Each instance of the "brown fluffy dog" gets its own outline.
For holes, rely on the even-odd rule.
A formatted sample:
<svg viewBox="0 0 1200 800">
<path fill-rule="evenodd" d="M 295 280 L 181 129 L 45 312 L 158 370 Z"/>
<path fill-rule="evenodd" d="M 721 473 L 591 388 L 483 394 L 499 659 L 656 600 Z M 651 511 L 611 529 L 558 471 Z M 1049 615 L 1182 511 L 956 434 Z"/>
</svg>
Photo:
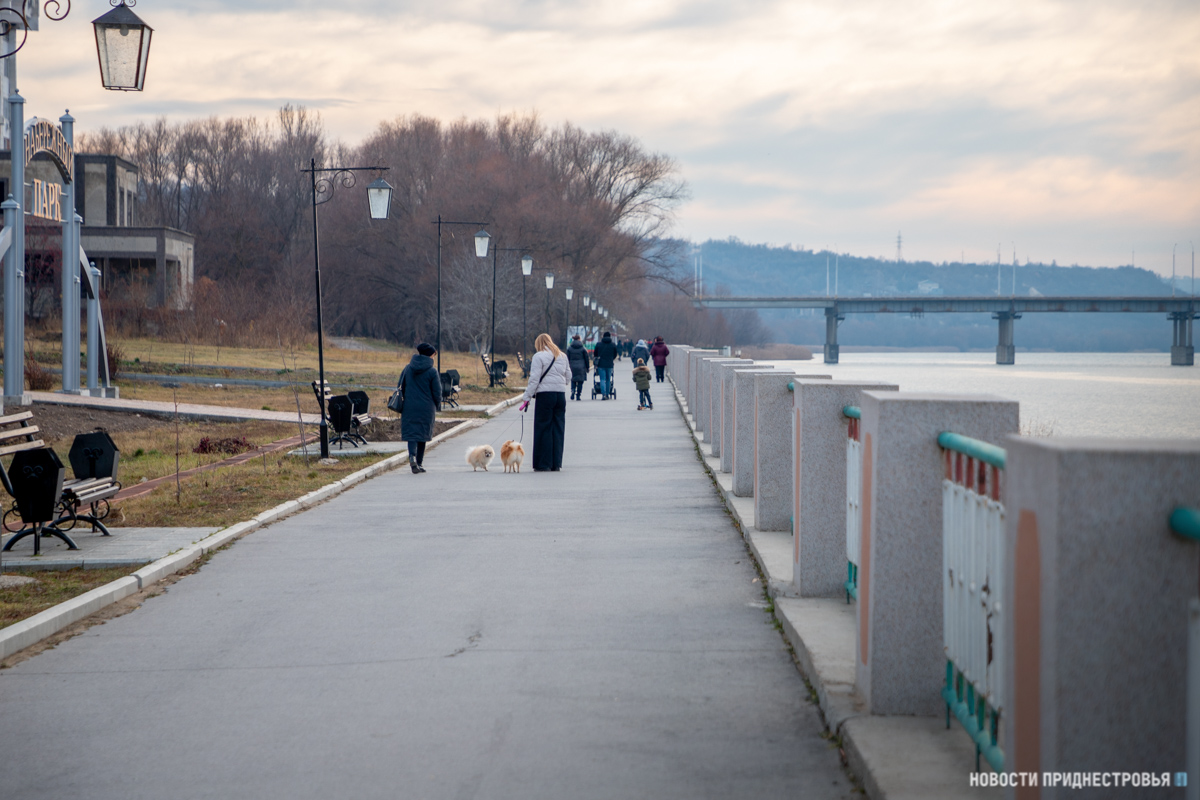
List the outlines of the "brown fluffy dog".
<svg viewBox="0 0 1200 800">
<path fill-rule="evenodd" d="M 486 472 L 495 454 L 493 448 L 489 445 L 482 445 L 469 448 L 466 452 L 466 463 L 473 467 L 473 471 L 477 471 L 481 466 Z"/>
<path fill-rule="evenodd" d="M 501 458 L 505 468 L 505 472 L 513 471 L 519 473 L 520 469 L 525 453 L 524 449 L 521 443 L 513 440 L 508 440 L 503 444 L 500 452 Z"/>
</svg>

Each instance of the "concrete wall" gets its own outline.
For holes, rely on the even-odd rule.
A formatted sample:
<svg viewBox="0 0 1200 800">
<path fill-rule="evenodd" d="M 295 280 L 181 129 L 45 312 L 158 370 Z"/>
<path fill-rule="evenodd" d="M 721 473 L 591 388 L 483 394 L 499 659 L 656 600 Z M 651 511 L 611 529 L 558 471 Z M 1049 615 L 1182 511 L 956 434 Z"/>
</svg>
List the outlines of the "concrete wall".
<svg viewBox="0 0 1200 800">
<path fill-rule="evenodd" d="M 717 363 L 728 361 L 742 362 L 744 360 L 721 356 L 706 356 L 699 358 L 699 373 L 697 385 L 697 397 L 696 408 L 693 413 L 697 426 L 697 430 L 702 434 L 700 440 L 711 444 L 714 434 L 712 426 L 712 401 L 713 369 Z"/>
<path fill-rule="evenodd" d="M 1200 546 L 1171 534 L 1167 519 L 1176 506 L 1200 507 L 1200 441 L 1136 441 L 1013 437 L 1009 440 L 1005 483 L 1007 586 L 1011 616 L 1004 630 L 1008 653 L 1005 692 L 1009 706 L 1001 720 L 1006 769 L 1025 771 L 1146 771 L 1174 773 L 1185 769 L 1188 602 L 1197 595 Z M 1124 789 L 1120 797 L 1167 796 L 1171 791 Z M 1089 793 L 1060 790 L 1060 796 L 1115 796 L 1113 789 Z M 1053 790 L 1041 789 L 1020 797 L 1055 797 Z"/>
<path fill-rule="evenodd" d="M 697 423 L 697 401 L 700 366 L 700 359 L 707 356 L 717 356 L 717 350 L 696 348 L 689 351 L 687 355 L 687 386 L 685 394 L 689 413 L 693 419 L 693 423 Z"/>
<path fill-rule="evenodd" d="M 798 380 L 795 384 L 793 416 L 793 513 L 795 520 L 793 558 L 793 582 L 798 595 L 810 597 L 842 597 L 847 573 L 846 536 L 846 471 L 848 419 L 841 412 L 846 405 L 861 406 L 863 391 L 895 391 L 899 388 L 893 384 L 843 381 L 818 381 Z"/>
<path fill-rule="evenodd" d="M 951 431 L 1002 446 L 1019 428 L 1018 403 L 987 395 L 947 395 L 867 391 L 862 393 L 863 467 L 862 543 L 859 570 L 856 682 L 869 714 L 935 716 L 946 713 L 939 691 L 944 681 L 942 562 L 942 504 L 943 454 L 935 439 L 942 431 Z"/>
<path fill-rule="evenodd" d="M 755 422 L 755 376 L 763 372 L 776 373 L 776 369 L 749 369 L 735 370 L 733 381 L 734 397 L 734 416 L 732 438 L 731 468 L 733 475 L 733 491 L 736 497 L 753 497 L 756 465 L 755 452 L 756 445 Z"/>
</svg>

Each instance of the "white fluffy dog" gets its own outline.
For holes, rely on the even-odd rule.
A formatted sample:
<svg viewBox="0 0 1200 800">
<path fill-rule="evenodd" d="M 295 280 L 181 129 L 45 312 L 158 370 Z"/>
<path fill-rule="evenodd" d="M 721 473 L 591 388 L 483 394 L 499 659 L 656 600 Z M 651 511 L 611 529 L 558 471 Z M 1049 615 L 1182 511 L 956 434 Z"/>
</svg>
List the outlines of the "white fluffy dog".
<svg viewBox="0 0 1200 800">
<path fill-rule="evenodd" d="M 481 445 L 468 448 L 466 452 L 466 463 L 473 467 L 473 472 L 481 468 L 485 471 L 488 471 L 488 466 L 492 463 L 495 453 L 493 449 L 490 445 Z"/>
</svg>

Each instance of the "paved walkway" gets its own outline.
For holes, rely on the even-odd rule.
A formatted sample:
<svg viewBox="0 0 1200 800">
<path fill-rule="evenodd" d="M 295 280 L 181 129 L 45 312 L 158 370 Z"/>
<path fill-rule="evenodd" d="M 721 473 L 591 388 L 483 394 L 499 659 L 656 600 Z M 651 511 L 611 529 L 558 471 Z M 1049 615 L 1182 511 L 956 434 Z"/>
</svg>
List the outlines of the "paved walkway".
<svg viewBox="0 0 1200 800">
<path fill-rule="evenodd" d="M 627 365 L 618 368 L 622 400 L 569 404 L 564 469 L 559 473 L 472 473 L 462 460 L 464 447 L 519 435 L 520 420 L 513 409 L 429 453 L 427 475 L 388 472 L 317 507 L 248 536 L 136 611 L 100 626 L 0 674 L 0 797 L 42 798 L 213 797 L 298 798 L 849 798 L 850 786 L 782 639 L 766 614 L 758 574 L 695 455 L 691 439 L 666 389 L 658 386 L 657 410 L 637 412 Z M 530 412 L 524 442 L 532 442 Z"/>
</svg>

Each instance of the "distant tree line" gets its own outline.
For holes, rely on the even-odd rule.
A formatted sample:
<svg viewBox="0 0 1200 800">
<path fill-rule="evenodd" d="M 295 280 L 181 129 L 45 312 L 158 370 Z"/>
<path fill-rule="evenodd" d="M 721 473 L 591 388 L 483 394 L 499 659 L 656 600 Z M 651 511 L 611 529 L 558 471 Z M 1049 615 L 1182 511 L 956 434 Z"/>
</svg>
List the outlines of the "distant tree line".
<svg viewBox="0 0 1200 800">
<path fill-rule="evenodd" d="M 673 339 L 694 328 L 713 342 L 736 343 L 739 316 L 694 310 L 678 296 L 682 243 L 667 237 L 675 209 L 688 195 L 673 158 L 645 150 L 635 139 L 614 131 L 589 132 L 568 123 L 551 129 L 534 115 L 501 115 L 491 122 L 463 120 L 448 124 L 417 115 L 384 122 L 356 148 L 329 141 L 317 114 L 287 105 L 269 123 L 252 118 L 213 118 L 175 123 L 164 119 L 80 135 L 79 151 L 116 154 L 140 166 L 141 182 L 137 224 L 171 226 L 196 234 L 196 281 L 192 311 L 181 313 L 145 308 L 144 295 L 110 296 L 108 315 L 132 333 L 251 343 L 308 341 L 315 329 L 311 184 L 302 170 L 314 157 L 318 166 L 387 166 L 382 176 L 396 189 L 388 221 L 370 221 L 364 187 L 377 176 L 361 172 L 353 189 L 337 184 L 318 210 L 325 328 L 333 334 L 379 337 L 407 344 L 434 337 L 437 323 L 437 220 L 485 222 L 497 257 L 496 326 L 499 350 L 517 350 L 522 330 L 522 254 L 534 257 L 535 270 L 525 287 L 529 337 L 546 328 L 561 334 L 567 311 L 563 287 L 589 294 L 627 320 L 665 312 L 690 320 Z M 442 244 L 442 337 L 444 347 L 487 349 L 491 326 L 493 259 L 474 256 L 475 225 L 445 225 Z M 554 292 L 545 290 L 545 273 L 555 274 Z M 645 327 L 669 330 L 664 322 Z"/>
</svg>

